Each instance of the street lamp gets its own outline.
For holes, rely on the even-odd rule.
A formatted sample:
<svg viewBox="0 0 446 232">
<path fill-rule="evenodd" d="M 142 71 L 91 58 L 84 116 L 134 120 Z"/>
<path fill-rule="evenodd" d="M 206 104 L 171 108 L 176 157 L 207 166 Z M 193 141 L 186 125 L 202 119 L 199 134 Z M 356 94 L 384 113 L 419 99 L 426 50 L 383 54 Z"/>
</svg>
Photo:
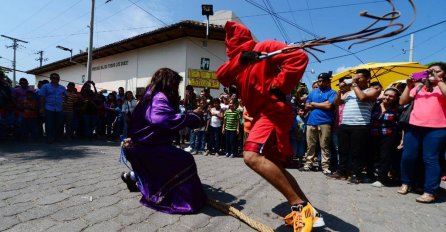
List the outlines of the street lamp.
<svg viewBox="0 0 446 232">
<path fill-rule="evenodd" d="M 59 45 L 57 46 L 56 47 L 56 48 L 66 51 L 70 52 L 70 62 L 73 63 L 80 64 L 85 66 L 85 64 L 80 63 L 73 60 L 72 59 L 72 54 L 73 50 L 69 48 L 67 48 Z"/>
<path fill-rule="evenodd" d="M 213 5 L 209 4 L 202 4 L 202 15 L 205 15 L 207 19 L 206 32 L 206 39 L 203 43 L 203 46 L 207 47 L 207 42 L 209 34 L 209 16 L 212 15 L 213 15 Z"/>
</svg>

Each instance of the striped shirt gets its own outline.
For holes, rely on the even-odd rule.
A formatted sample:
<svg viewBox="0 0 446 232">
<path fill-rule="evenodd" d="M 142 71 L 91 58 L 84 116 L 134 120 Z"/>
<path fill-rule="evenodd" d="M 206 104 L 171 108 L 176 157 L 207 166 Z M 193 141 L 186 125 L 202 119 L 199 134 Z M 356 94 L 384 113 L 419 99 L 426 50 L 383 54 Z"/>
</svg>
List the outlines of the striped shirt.
<svg viewBox="0 0 446 232">
<path fill-rule="evenodd" d="M 375 103 L 367 101 L 363 102 L 359 101 L 354 91 L 352 91 L 346 95 L 345 104 L 343 111 L 342 120 L 341 124 L 348 125 L 369 125 L 371 117 L 371 111 L 374 104 Z M 366 89 L 363 93 L 367 93 L 370 89 Z"/>
<path fill-rule="evenodd" d="M 73 112 L 74 110 L 74 103 L 76 102 L 77 98 L 77 94 L 74 92 L 67 92 L 67 94 L 64 98 L 63 103 L 63 112 Z"/>
<path fill-rule="evenodd" d="M 240 119 L 240 115 L 238 111 L 230 110 L 226 110 L 224 114 L 224 123 L 225 127 L 224 129 L 228 131 L 236 131 L 239 124 Z"/>
</svg>

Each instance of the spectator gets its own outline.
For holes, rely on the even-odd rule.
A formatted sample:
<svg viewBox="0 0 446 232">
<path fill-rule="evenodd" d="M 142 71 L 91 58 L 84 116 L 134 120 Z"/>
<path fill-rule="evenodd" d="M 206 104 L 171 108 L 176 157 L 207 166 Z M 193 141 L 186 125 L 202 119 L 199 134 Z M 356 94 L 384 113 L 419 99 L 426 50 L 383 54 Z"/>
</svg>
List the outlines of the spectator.
<svg viewBox="0 0 446 232">
<path fill-rule="evenodd" d="M 123 105 L 123 99 L 117 99 L 117 105 L 115 109 L 116 117 L 114 122 L 113 123 L 113 130 L 115 135 L 118 136 L 122 135 L 123 131 L 124 120 Z"/>
<path fill-rule="evenodd" d="M 67 139 L 70 140 L 73 138 L 73 126 L 74 110 L 74 106 L 77 102 L 77 95 L 75 85 L 73 82 L 69 82 L 67 86 L 67 94 L 64 98 L 63 103 L 63 107 L 64 121 L 66 136 Z"/>
<path fill-rule="evenodd" d="M 134 97 L 132 91 L 127 91 L 125 94 L 125 99 L 123 105 L 124 121 L 123 134 L 122 134 L 124 139 L 125 138 L 127 137 L 128 125 L 132 114 L 138 102 L 137 101 Z"/>
<path fill-rule="evenodd" d="M 197 128 L 192 130 L 195 135 L 194 139 L 195 137 L 194 148 L 191 152 L 192 155 L 199 154 L 203 154 L 205 148 L 206 142 L 205 134 L 207 129 L 207 118 L 208 116 L 206 100 L 205 98 L 200 98 L 198 101 L 198 108 L 200 108 L 199 112 L 201 112 L 200 115 L 203 119 L 203 123 Z"/>
<path fill-rule="evenodd" d="M 125 94 L 124 89 L 123 87 L 119 87 L 118 90 L 118 94 L 116 96 L 116 100 L 120 99 L 124 101 L 125 99 Z"/>
<path fill-rule="evenodd" d="M 444 154 L 446 143 L 446 85 L 443 80 L 446 76 L 446 65 L 443 63 L 434 63 L 429 66 L 429 70 L 430 74 L 428 79 L 424 80 L 424 84 L 417 94 L 415 94 L 419 87 L 415 88 L 414 82 L 410 79 L 407 80 L 407 85 L 401 97 L 400 102 L 401 105 L 407 104 L 413 98 L 414 104 L 410 117 L 409 126 L 405 128 L 403 153 L 401 163 L 401 179 L 402 185 L 398 193 L 407 195 L 413 182 L 414 170 L 419 150 L 422 149 L 422 155 L 424 163 L 425 172 L 424 185 L 424 193 L 415 200 L 421 203 L 431 203 L 435 201 L 435 192 L 439 189 L 440 179 L 440 166 L 439 162 L 440 156 Z"/>
<path fill-rule="evenodd" d="M 52 73 L 50 76 L 50 83 L 44 85 L 39 92 L 41 97 L 40 101 L 41 105 L 40 109 L 40 113 L 45 116 L 45 129 L 48 143 L 52 143 L 56 140 L 60 140 L 63 130 L 63 97 L 67 95 L 65 87 L 59 85 L 60 77 L 58 73 Z"/>
<path fill-rule="evenodd" d="M 210 92 L 210 88 L 209 87 L 205 87 L 203 90 L 204 94 L 204 98 L 205 97 L 208 104 L 211 104 L 213 99 L 215 99 L 211 96 Z"/>
<path fill-rule="evenodd" d="M 28 90 L 26 94 L 26 98 L 23 102 L 23 128 L 25 128 L 22 135 L 23 135 L 23 139 L 24 141 L 28 141 L 31 136 L 31 141 L 36 141 L 39 139 L 38 134 L 38 114 L 39 116 L 38 107 L 38 103 L 34 98 L 34 91 L 32 90 Z"/>
<path fill-rule="evenodd" d="M 115 122 L 116 116 L 116 110 L 117 104 L 115 94 L 111 93 L 107 96 L 107 100 L 104 104 L 105 112 L 105 122 L 106 132 L 106 136 L 108 139 L 112 139 L 114 134 L 116 134 L 116 131 L 113 131 L 113 123 Z"/>
<path fill-rule="evenodd" d="M 335 101 L 335 122 L 332 128 L 331 141 L 332 145 L 331 150 L 331 170 L 337 170 L 339 165 L 339 142 L 338 133 L 339 127 L 342 122 L 342 118 L 344 106 L 345 106 L 344 102 L 348 94 L 351 90 L 351 76 L 346 76 L 339 79 L 339 83 L 337 85 L 339 86 L 339 90 L 337 93 L 337 97 Z"/>
<path fill-rule="evenodd" d="M 334 111 L 334 103 L 336 96 L 336 92 L 330 88 L 331 73 L 321 73 L 318 77 L 318 88 L 310 92 L 306 101 L 306 109 L 310 111 L 307 123 L 306 132 L 307 145 L 306 162 L 303 168 L 304 171 L 310 171 L 316 158 L 316 146 L 318 141 L 321 149 L 321 164 L 323 173 L 327 175 L 331 174 L 330 167 L 330 144 L 331 128 L 335 118 Z"/>
<path fill-rule="evenodd" d="M 211 155 L 215 155 L 218 156 L 220 151 L 221 129 L 222 124 L 221 121 L 223 118 L 223 113 L 220 106 L 220 101 L 218 98 L 214 98 L 212 103 L 213 106 L 210 111 L 210 116 L 211 116 L 209 128 L 209 135 L 210 133 L 209 142 L 209 148 Z"/>
<path fill-rule="evenodd" d="M 226 157 L 234 158 L 237 153 L 237 136 L 239 133 L 239 128 L 240 114 L 236 111 L 235 107 L 236 103 L 234 99 L 231 99 L 228 104 L 228 108 L 224 113 L 224 119 L 222 129 L 222 134 L 225 134 L 226 138 L 225 140 L 226 144 L 225 148 L 226 150 Z"/>
<path fill-rule="evenodd" d="M 339 128 L 339 154 L 340 158 L 338 170 L 332 177 L 339 179 L 346 179 L 347 177 L 349 155 L 351 155 L 353 164 L 352 171 L 352 176 L 350 179 L 350 183 L 357 184 L 361 182 L 370 182 L 370 177 L 362 179 L 361 176 L 365 161 L 367 152 L 367 145 L 370 136 L 369 128 L 372 106 L 381 92 L 374 88 L 368 88 L 371 75 L 369 70 L 363 69 L 358 69 L 352 80 L 352 91 L 347 94 L 344 100 L 337 100 L 337 102 L 341 101 L 345 102 L 343 113 L 342 122 Z M 341 97 L 339 94 L 337 98 Z"/>
<path fill-rule="evenodd" d="M 377 181 L 371 185 L 375 187 L 382 187 L 389 184 L 388 173 L 390 170 L 393 163 L 393 159 L 396 159 L 398 153 L 397 148 L 401 138 L 397 124 L 399 115 L 399 100 L 400 92 L 395 88 L 389 88 L 384 91 L 382 100 L 378 100 L 373 107 L 371 117 L 371 138 L 369 148 L 370 154 L 369 156 L 367 168 L 374 172 L 374 164 L 377 159 L 378 161 L 378 172 Z"/>
</svg>

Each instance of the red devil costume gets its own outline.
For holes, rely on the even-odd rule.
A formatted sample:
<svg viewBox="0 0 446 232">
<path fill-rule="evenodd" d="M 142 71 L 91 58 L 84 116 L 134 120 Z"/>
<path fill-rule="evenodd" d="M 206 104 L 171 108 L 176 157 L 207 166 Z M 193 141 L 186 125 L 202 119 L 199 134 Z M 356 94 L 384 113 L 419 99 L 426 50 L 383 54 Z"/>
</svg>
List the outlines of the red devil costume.
<svg viewBox="0 0 446 232">
<path fill-rule="evenodd" d="M 225 86 L 236 85 L 247 110 L 254 119 L 253 126 L 244 148 L 250 150 L 250 144 L 254 143 L 259 144 L 263 144 L 268 143 L 262 148 L 266 154 L 270 154 L 267 150 L 274 149 L 277 156 L 275 158 L 284 161 L 292 155 L 292 151 L 289 136 L 289 130 L 292 126 L 293 115 L 291 106 L 287 105 L 283 99 L 285 94 L 289 94 L 294 87 L 298 84 L 304 72 L 308 62 L 308 56 L 301 50 L 297 50 L 287 53 L 283 53 L 267 59 L 262 60 L 254 64 L 245 64 L 239 61 L 244 52 L 249 51 L 264 52 L 268 53 L 285 48 L 287 45 L 278 41 L 270 40 L 257 43 L 252 37 L 250 31 L 244 26 L 234 22 L 228 21 L 225 26 L 226 34 L 226 44 L 229 61 L 222 65 L 217 72 L 217 79 Z M 276 137 L 268 140 L 271 134 Z"/>
</svg>

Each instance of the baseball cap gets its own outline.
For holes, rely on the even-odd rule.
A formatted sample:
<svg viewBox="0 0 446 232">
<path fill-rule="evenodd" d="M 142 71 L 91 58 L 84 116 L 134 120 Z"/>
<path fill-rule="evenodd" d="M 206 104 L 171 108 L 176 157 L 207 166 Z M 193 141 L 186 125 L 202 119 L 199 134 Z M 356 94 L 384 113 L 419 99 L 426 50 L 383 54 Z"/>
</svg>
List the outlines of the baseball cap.
<svg viewBox="0 0 446 232">
<path fill-rule="evenodd" d="M 331 73 L 321 73 L 318 75 L 318 79 L 329 80 L 330 80 L 332 76 Z"/>
</svg>

